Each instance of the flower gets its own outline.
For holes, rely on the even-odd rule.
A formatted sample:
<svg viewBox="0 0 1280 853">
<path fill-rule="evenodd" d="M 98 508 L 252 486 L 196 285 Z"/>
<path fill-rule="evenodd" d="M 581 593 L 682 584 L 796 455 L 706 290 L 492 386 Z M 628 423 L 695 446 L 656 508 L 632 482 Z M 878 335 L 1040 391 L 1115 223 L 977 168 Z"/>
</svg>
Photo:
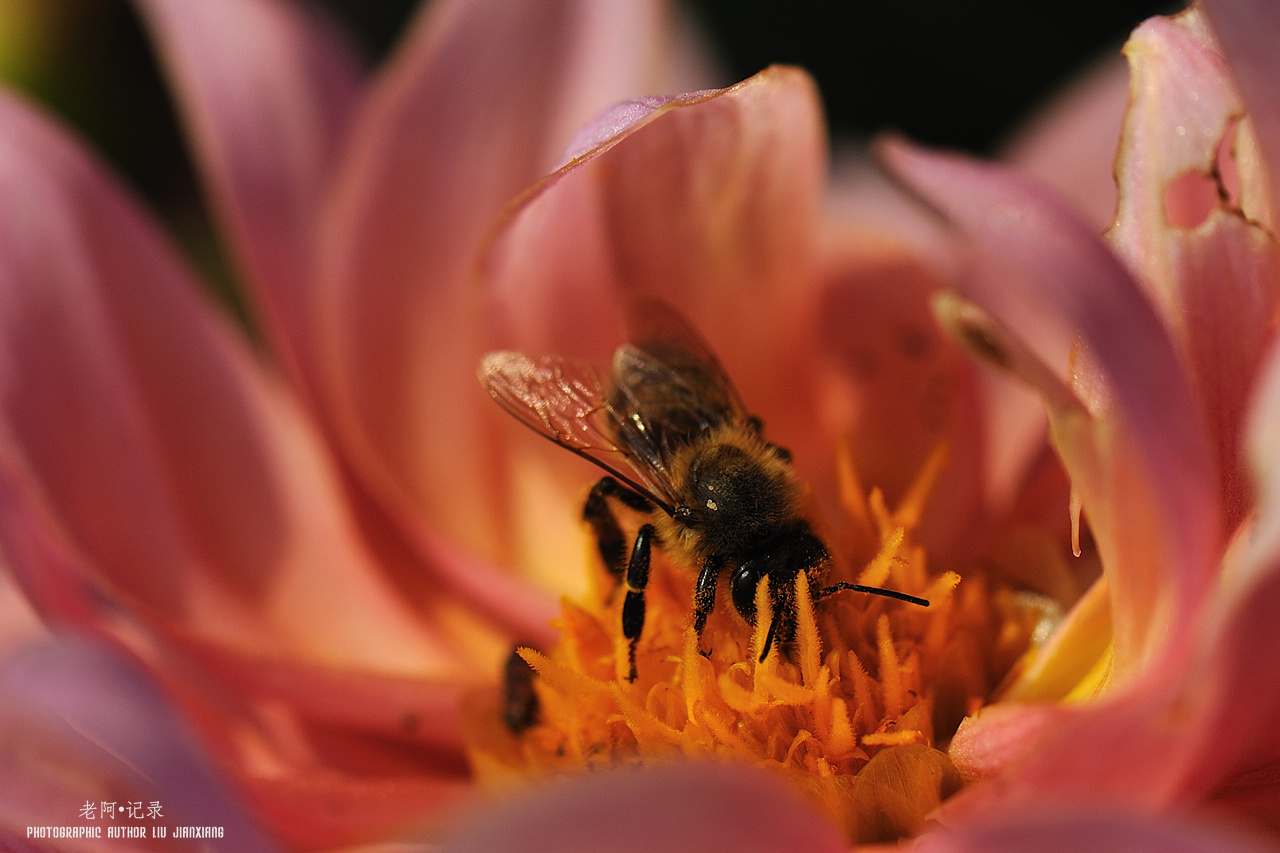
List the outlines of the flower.
<svg viewBox="0 0 1280 853">
<path fill-rule="evenodd" d="M 533 689 L 543 714 L 530 726 L 524 683 L 515 675 L 513 698 L 492 697 L 470 709 L 474 761 L 483 781 L 506 786 L 512 778 L 658 760 L 675 755 L 731 757 L 789 774 L 851 839 L 888 840 L 918 831 L 925 813 L 956 787 L 956 772 L 935 746 L 946 743 L 963 713 L 986 700 L 1025 647 L 1043 610 L 986 589 L 983 562 L 1010 563 L 1068 602 L 1079 596 L 1076 578 L 1054 553 L 1054 525 L 1038 524 L 1035 499 L 983 505 L 982 491 L 1008 495 L 1024 480 L 1054 491 L 1054 469 L 1033 449 L 1019 461 L 983 470 L 982 396 L 973 369 L 930 319 L 928 296 L 944 280 L 909 243 L 889 230 L 856 230 L 822 212 L 824 149 L 816 94 L 806 74 L 777 67 L 727 90 L 625 104 L 586 128 L 562 168 L 522 196 L 496 230 L 485 264 L 501 344 L 605 360 L 615 341 L 612 319 L 628 295 L 659 296 L 697 318 L 751 405 L 765 417 L 768 437 L 791 449 L 820 506 L 845 506 L 848 515 L 827 515 L 822 526 L 842 579 L 925 594 L 937 604 L 933 613 L 887 612 L 878 599 L 829 606 L 815 618 L 803 583 L 798 590 L 798 631 L 793 661 L 765 657 L 767 617 L 748 630 L 736 616 L 708 620 L 703 649 L 687 624 L 694 573 L 666 562 L 653 567 L 634 673 L 617 627 L 623 599 L 608 580 L 563 609 L 564 640 L 553 650 L 520 653 L 539 675 Z M 568 463 L 564 453 L 526 433 L 530 467 Z M 594 304 L 602 325 L 564 325 L 560 319 L 581 304 Z M 846 464 L 832 466 L 840 439 L 847 439 Z M 944 467 L 939 449 L 949 446 L 955 463 Z M 759 589 L 756 613 L 765 613 L 769 598 Z M 1064 515 L 1057 546 L 1067 548 Z M 855 480 L 874 483 L 869 499 Z M 951 598 L 959 576 L 974 573 Z"/>
<path fill-rule="evenodd" d="M 1105 240 L 1070 202 L 1010 169 L 888 142 L 881 149 L 890 168 L 953 225 L 960 249 L 952 289 L 932 301 L 942 325 L 978 360 L 1030 383 L 1045 403 L 1053 445 L 1072 482 L 1076 550 L 1095 554 L 1103 574 L 995 701 L 964 722 L 950 744 L 949 757 L 971 784 L 937 810 L 916 844 L 926 850 L 1015 849 L 1105 844 L 1141 849 L 1269 849 L 1277 824 L 1277 680 L 1257 667 L 1258 650 L 1277 648 L 1276 424 L 1280 358 L 1275 342 L 1279 283 L 1275 236 L 1275 60 L 1280 18 L 1257 4 L 1214 2 L 1140 27 L 1127 45 L 1133 81 L 1117 162 L 1118 208 Z M 550 285 L 510 313 L 511 337 L 588 353 L 601 344 L 546 330 L 546 319 L 602 283 L 618 292 L 659 292 L 701 320 L 750 401 L 785 386 L 793 396 L 763 414 L 781 413 L 781 443 L 804 446 L 795 459 L 822 459 L 823 416 L 839 410 L 803 379 L 820 374 L 830 340 L 802 332 L 825 327 L 840 303 L 826 296 L 813 172 L 812 93 L 801 75 L 777 69 L 714 97 L 650 106 L 619 135 L 613 123 L 575 160 L 527 196 L 498 235 L 492 274 L 498 293 L 513 299 L 515 274 L 534 253 L 564 260 L 548 269 Z M 616 849 L 702 849 L 712 825 L 732 847 L 767 849 L 760 825 L 734 802 L 777 801 L 781 825 L 796 822 L 794 793 L 709 769 L 684 776 L 668 769 L 565 783 L 517 802 L 496 829 L 473 828 L 456 850 L 519 839 L 524 850 L 611 841 Z M 956 539 L 992 521 L 940 489 L 953 525 L 937 553 L 964 553 Z M 579 691 L 560 662 L 529 654 L 552 700 Z M 837 318 L 851 337 L 860 331 L 853 304 L 893 332 L 893 320 L 851 300 Z M 666 804 L 663 819 L 646 823 L 628 814 L 646 802 Z M 904 381 L 880 402 L 899 413 L 914 387 Z M 638 719 L 623 688 L 619 714 L 643 746 Z M 626 815 L 621 839 L 595 826 L 601 814 Z M 916 255 L 880 245 L 934 285 Z M 805 467 L 819 497 L 835 476 Z M 900 444 L 881 464 L 909 472 Z M 967 426 L 955 407 L 948 422 L 963 443 Z M 836 848 L 839 836 L 821 835 L 814 846 Z M 900 417 L 898 438 L 919 421 Z M 678 666 L 698 663 L 687 645 Z M 871 264 L 863 244 L 851 263 Z M 555 238 L 573 233 L 573 253 Z M 647 784 L 679 789 L 636 793 Z"/>
<path fill-rule="evenodd" d="M 1194 79 L 1199 99 L 1173 121 L 1213 152 L 1209 201 L 1168 152 L 1167 97 L 1134 104 L 1126 130 L 1121 222 L 1107 247 L 1066 203 L 1002 168 L 890 145 L 885 158 L 956 227 L 959 250 L 908 212 L 875 230 L 826 205 L 824 141 L 816 92 L 803 72 L 776 68 L 728 90 L 629 102 L 588 124 L 550 175 L 489 221 L 554 155 L 544 145 L 607 98 L 562 89 L 537 57 L 586 58 L 557 44 L 577 20 L 557 3 L 440 5 L 362 93 L 327 35 L 279 5 L 233 0 L 218 4 L 145 3 L 182 88 L 218 208 L 285 376 L 261 364 L 193 292 L 189 275 L 127 197 L 45 120 L 6 96 L 0 221 L 6 394 L 0 448 L 0 541 L 13 572 L 47 620 L 112 641 L 114 652 L 69 641 L 9 668 L 14 724 L 56 747 L 70 728 L 127 757 L 151 781 L 212 794 L 176 807 L 235 828 L 246 849 L 270 849 L 243 810 L 293 847 L 331 846 L 421 824 L 466 796 L 455 699 L 515 633 L 549 646 L 545 600 L 498 565 L 520 566 L 545 588 L 565 590 L 564 566 L 587 566 L 590 546 L 572 511 L 592 473 L 496 414 L 471 379 L 479 352 L 490 346 L 607 357 L 620 298 L 646 292 L 674 302 L 708 336 L 773 439 L 793 450 L 845 571 L 890 549 L 872 521 L 894 520 L 937 563 L 1031 572 L 1045 595 L 1077 606 L 1006 691 L 955 735 L 949 760 L 975 782 L 945 804 L 915 842 L 927 851 L 1099 843 L 1195 850 L 1264 849 L 1264 842 L 1190 811 L 1208 799 L 1237 817 L 1274 815 L 1275 677 L 1252 666 L 1251 650 L 1274 644 L 1274 437 L 1280 377 L 1267 326 L 1236 338 L 1222 333 L 1255 315 L 1225 299 L 1221 325 L 1182 322 L 1192 258 L 1240 261 L 1224 279 L 1269 304 L 1272 145 L 1271 53 L 1252 39 L 1274 18 L 1218 1 L 1208 11 L 1245 94 L 1236 102 L 1212 34 L 1195 15 L 1149 26 L 1133 44 L 1173 63 L 1149 79 Z M 694 762 L 560 782 L 486 813 L 455 841 L 457 849 L 601 847 L 843 850 L 848 837 L 774 777 Z M 932 309 L 965 349 L 1031 382 L 1046 400 L 1053 437 L 1088 523 L 1082 573 L 1064 561 L 1066 480 L 1043 444 L 1034 404 L 996 387 L 932 321 Z M 136 790 L 116 762 L 49 748 L 68 773 L 30 795 L 40 820 L 65 807 L 65 790 Z M 1243 433 L 1254 461 L 1256 497 L 1230 461 Z M 483 287 L 471 289 L 470 253 L 484 242 Z M 218 27 L 227 9 L 254 16 L 255 27 Z M 1081 583 L 1099 563 L 1106 578 L 1081 596 Z M 162 682 L 163 699 L 119 647 Z M 119 728 L 116 707 L 147 726 Z M 1234 125 L 1237 155 L 1217 145 Z M 940 445 L 953 462 L 929 474 Z M 831 464 L 844 439 L 850 464 Z M 608 95 L 641 90 L 624 79 Z"/>
<path fill-rule="evenodd" d="M 4 799 L 3 831 L 23 838 L 23 826 L 67 824 L 79 806 L 64 791 L 152 793 L 194 824 L 225 818 L 228 830 L 257 820 L 289 847 L 331 846 L 426 821 L 468 793 L 456 696 L 494 672 L 511 634 L 540 636 L 551 610 L 546 593 L 512 574 L 519 542 L 500 531 L 498 460 L 490 451 L 491 407 L 473 380 L 481 327 L 470 298 L 471 258 L 489 222 L 509 198 L 549 167 L 572 130 L 600 108 L 636 91 L 684 86 L 662 76 L 679 61 L 659 62 L 666 13 L 656 2 L 611 7 L 557 1 L 431 3 L 385 67 L 365 76 L 339 34 L 298 5 L 273 0 L 139 0 L 182 108 L 213 209 L 246 288 L 267 354 L 261 353 L 205 298 L 192 272 L 136 200 L 54 122 L 10 92 L 0 93 L 0 364 L 0 534 L 5 566 L 56 636 L 52 650 L 8 652 L 6 753 L 23 783 Z M 111 706 L 129 709 L 141 728 L 109 726 Z M 185 775 L 192 791 L 162 790 Z M 57 670 L 103 676 L 58 680 Z"/>
</svg>

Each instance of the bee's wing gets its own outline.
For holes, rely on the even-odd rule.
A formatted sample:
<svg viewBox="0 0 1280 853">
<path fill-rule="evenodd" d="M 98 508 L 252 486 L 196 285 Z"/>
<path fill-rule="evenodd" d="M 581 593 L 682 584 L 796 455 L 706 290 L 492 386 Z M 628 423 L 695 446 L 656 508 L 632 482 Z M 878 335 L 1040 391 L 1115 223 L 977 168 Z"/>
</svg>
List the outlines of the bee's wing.
<svg viewBox="0 0 1280 853">
<path fill-rule="evenodd" d="M 708 344 L 684 319 L 665 303 L 649 299 L 637 299 L 627 305 L 626 320 L 628 344 L 618 349 L 613 362 L 614 381 L 636 410 L 652 412 L 655 426 L 666 427 L 667 436 L 660 452 L 669 453 L 669 446 L 689 439 L 694 433 L 727 423 L 744 423 L 751 420 L 731 380 Z"/>
<path fill-rule="evenodd" d="M 489 394 L 507 411 L 542 436 L 593 462 L 670 514 L 680 501 L 662 456 L 648 444 L 642 428 L 639 442 L 635 440 L 636 424 L 609 404 L 607 390 L 593 365 L 550 355 L 535 361 L 522 354 L 504 351 L 491 353 L 482 360 L 478 376 Z"/>
</svg>

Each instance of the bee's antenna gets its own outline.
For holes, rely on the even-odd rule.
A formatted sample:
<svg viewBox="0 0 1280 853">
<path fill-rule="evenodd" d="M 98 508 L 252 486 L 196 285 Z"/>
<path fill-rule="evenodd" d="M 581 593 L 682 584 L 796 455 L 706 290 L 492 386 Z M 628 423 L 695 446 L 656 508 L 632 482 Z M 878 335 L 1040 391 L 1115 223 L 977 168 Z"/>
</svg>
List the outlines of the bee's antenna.
<svg viewBox="0 0 1280 853">
<path fill-rule="evenodd" d="M 821 589 L 814 600 L 816 602 L 842 591 L 847 591 L 878 595 L 926 607 L 930 606 L 930 602 L 926 599 L 898 591 L 876 587 L 838 582 L 831 586 Z"/>
</svg>

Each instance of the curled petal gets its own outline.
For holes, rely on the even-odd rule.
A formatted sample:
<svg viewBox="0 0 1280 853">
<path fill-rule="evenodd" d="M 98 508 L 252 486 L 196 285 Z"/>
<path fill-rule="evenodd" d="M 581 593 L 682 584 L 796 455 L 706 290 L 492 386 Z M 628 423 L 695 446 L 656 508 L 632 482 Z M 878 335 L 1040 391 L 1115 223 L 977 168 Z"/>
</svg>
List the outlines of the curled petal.
<svg viewBox="0 0 1280 853">
<path fill-rule="evenodd" d="M 944 807 L 948 819 L 962 821 L 993 808 L 1016 808 L 1052 791 L 1060 803 L 1076 798 L 1096 803 L 1101 791 L 1150 809 L 1211 797 L 1274 826 L 1280 795 L 1280 754 L 1273 735 L 1280 723 L 1280 680 L 1268 666 L 1258 666 L 1257 651 L 1280 644 L 1280 506 L 1276 501 L 1275 424 L 1280 413 L 1280 359 L 1273 355 L 1252 414 L 1255 469 L 1262 498 L 1254 525 L 1229 551 L 1221 585 L 1204 617 L 1201 642 L 1181 671 L 1158 670 L 1122 694 L 1094 706 L 997 704 L 961 726 L 949 751 L 957 766 L 969 776 L 989 779 Z M 1087 791 L 1056 788 L 1066 780 L 1087 778 Z"/>
<path fill-rule="evenodd" d="M 484 262 L 494 346 L 605 359 L 620 339 L 617 305 L 629 295 L 645 293 L 675 304 L 711 342 L 749 406 L 766 420 L 769 437 L 791 448 L 803 465 L 830 470 L 831 442 L 824 453 L 811 452 L 815 391 L 807 365 L 813 356 L 812 328 L 818 311 L 812 246 L 825 171 L 824 139 L 816 90 L 804 72 L 777 66 L 729 89 L 640 103 L 602 117 L 583 138 L 572 161 L 543 180 L 512 206 L 495 232 Z M 580 495 L 585 475 L 578 470 L 571 489 Z"/>
<path fill-rule="evenodd" d="M 354 664 L 401 672 L 448 665 L 391 590 L 377 578 L 344 506 L 337 477 L 313 430 L 278 382 L 262 371 L 226 321 L 205 302 L 168 245 L 122 190 L 52 125 L 10 96 L 0 96 L 0 306 L 0 506 L 10 567 L 48 619 L 83 621 L 108 614 L 112 602 L 128 601 L 142 618 L 174 625 L 236 648 L 293 652 L 315 662 Z"/>
<path fill-rule="evenodd" d="M 1185 655 L 1194 619 L 1214 570 L 1219 543 L 1210 460 L 1204 434 L 1184 413 L 1195 409 L 1176 351 L 1153 311 L 1125 270 L 1087 228 L 1047 195 L 1005 171 L 956 157 L 932 154 L 898 145 L 885 151 L 893 168 L 965 232 L 991 276 L 998 276 L 1004 287 L 984 294 L 994 303 L 1047 314 L 1058 328 L 1076 329 L 1085 348 L 1101 367 L 1111 393 L 1108 410 L 1091 412 L 1072 402 L 1051 368 L 1025 375 L 1046 395 L 1058 450 L 1082 497 L 1111 582 L 1117 675 L 1122 680 L 1162 653 Z M 1014 344 L 1001 342 L 999 326 L 986 326 L 961 338 L 981 344 L 976 351 L 1000 367 Z"/>
<path fill-rule="evenodd" d="M 1080 345 L 1105 379 L 1105 397 L 1089 387 L 1071 386 L 1006 325 L 961 301 L 942 312 L 958 337 L 977 356 L 1032 383 L 1045 400 L 1057 449 L 1084 502 L 1110 587 L 1114 650 L 1105 697 L 1083 705 L 995 707 L 962 728 L 952 745 L 970 773 L 999 771 L 998 777 L 965 792 L 942 807 L 949 819 L 1024 807 L 1033 799 L 1052 796 L 1065 803 L 1102 803 L 1115 796 L 1156 808 L 1192 795 L 1201 781 L 1191 769 L 1205 729 L 1184 733 L 1179 692 L 1215 573 L 1220 545 L 1209 447 L 1195 420 L 1183 416 L 1194 407 L 1172 343 L 1131 277 L 1090 231 L 1045 193 L 996 167 L 896 146 L 885 152 L 896 171 L 948 216 L 973 243 L 978 264 L 977 291 L 998 281 L 1003 289 L 982 291 L 992 305 L 1046 313 L 1053 327 L 1078 330 Z"/>
<path fill-rule="evenodd" d="M 606 850 L 622 853 L 658 850 L 694 853 L 718 849 L 749 853 L 795 850 L 836 853 L 848 849 L 836 827 L 801 801 L 783 782 L 752 769 L 715 764 L 671 764 L 634 771 L 621 771 L 561 782 L 509 803 L 471 822 L 443 849 L 449 853 L 513 849 L 537 853 L 566 850 Z"/>
<path fill-rule="evenodd" d="M 744 310 L 736 317 L 739 340 L 716 342 L 733 304 L 751 300 L 751 317 L 802 287 L 811 268 L 809 256 L 825 167 L 820 109 L 811 79 L 796 69 L 772 68 L 730 89 L 638 102 L 601 116 L 574 148 L 580 152 L 571 162 L 539 183 L 507 213 L 485 264 L 501 335 L 522 346 L 555 346 L 582 354 L 616 343 L 612 328 L 593 333 L 564 327 L 576 299 L 611 301 L 640 291 L 661 296 L 685 309 L 729 363 L 744 360 L 759 342 Z"/>
<path fill-rule="evenodd" d="M 358 73 L 348 47 L 325 24 L 288 0 L 214 0 L 192 4 L 181 0 L 139 0 L 138 5 L 150 24 L 179 96 L 176 100 L 190 128 L 199 165 L 220 222 L 279 353 L 296 369 L 305 346 L 311 300 L 307 285 L 319 205 L 356 100 Z"/>
</svg>

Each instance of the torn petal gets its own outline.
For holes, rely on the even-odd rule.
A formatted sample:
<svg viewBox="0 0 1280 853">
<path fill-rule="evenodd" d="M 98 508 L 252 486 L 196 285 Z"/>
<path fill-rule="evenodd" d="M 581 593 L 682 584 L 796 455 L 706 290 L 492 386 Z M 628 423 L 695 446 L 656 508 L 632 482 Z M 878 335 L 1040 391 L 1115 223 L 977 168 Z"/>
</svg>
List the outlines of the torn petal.
<svg viewBox="0 0 1280 853">
<path fill-rule="evenodd" d="M 1193 9 L 1173 18 L 1154 18 L 1137 29 L 1126 46 L 1132 71 L 1131 100 L 1116 168 L 1121 202 L 1108 240 L 1129 267 L 1161 315 L 1187 363 L 1200 414 L 1214 447 L 1223 523 L 1231 530 L 1243 517 L 1249 504 L 1249 485 L 1240 461 L 1241 426 L 1251 381 L 1271 334 L 1280 300 L 1280 254 L 1273 236 L 1256 220 L 1259 192 L 1265 198 L 1265 183 L 1244 106 L 1226 63 L 1200 11 Z"/>
<path fill-rule="evenodd" d="M 1225 54 L 1242 94 L 1263 155 L 1262 182 L 1267 190 L 1254 206 L 1252 215 L 1273 226 L 1280 218 L 1276 205 L 1280 203 L 1280 96 L 1276 91 L 1275 80 L 1280 78 L 1280 56 L 1274 47 L 1280 42 L 1280 9 L 1266 0 L 1203 0 L 1199 4 Z"/>
</svg>

